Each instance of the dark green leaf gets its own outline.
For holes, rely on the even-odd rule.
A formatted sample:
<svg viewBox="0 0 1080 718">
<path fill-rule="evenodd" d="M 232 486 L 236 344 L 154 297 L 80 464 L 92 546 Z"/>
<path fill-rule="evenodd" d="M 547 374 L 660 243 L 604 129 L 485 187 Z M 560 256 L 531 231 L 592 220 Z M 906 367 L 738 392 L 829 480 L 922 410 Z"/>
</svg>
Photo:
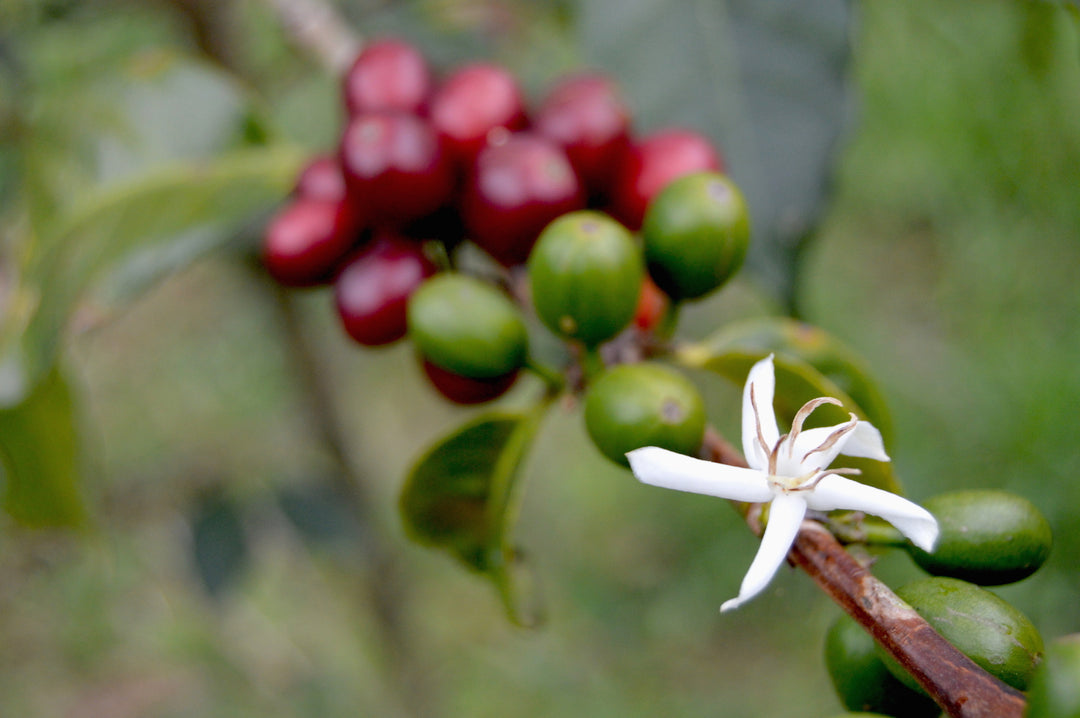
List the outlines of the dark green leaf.
<svg viewBox="0 0 1080 718">
<path fill-rule="evenodd" d="M 60 369 L 55 366 L 19 404 L 0 409 L 0 456 L 3 460 L 3 507 L 14 519 L 28 526 L 41 527 L 75 527 L 85 523 L 87 516 L 81 489 L 78 459 L 79 452 L 73 401 L 69 387 Z"/>
<path fill-rule="evenodd" d="M 198 575 L 210 596 L 218 597 L 241 577 L 249 563 L 248 545 L 239 508 L 233 500 L 218 492 L 213 492 L 203 497 L 195 507 L 191 518 L 193 558 Z"/>
<path fill-rule="evenodd" d="M 674 125 L 691 126 L 719 141 L 730 172 L 748 198 L 755 234 L 750 256 L 751 266 L 787 298 L 790 291 L 797 248 L 817 222 L 825 203 L 835 147 L 848 118 L 850 103 L 848 76 L 850 4 L 841 0 L 797 4 L 780 0 L 686 0 L 680 3 L 663 0 L 580 0 L 580 35 L 587 60 L 620 78 L 642 128 L 648 130 Z"/>
<path fill-rule="evenodd" d="M 315 484 L 296 487 L 287 487 L 280 490 L 277 495 L 278 504 L 289 521 L 305 539 L 315 544 L 326 544 L 340 541 L 358 543 L 361 538 L 362 527 L 358 524 L 357 519 L 349 510 L 348 503 L 339 491 L 326 484 Z"/>
<path fill-rule="evenodd" d="M 518 471 L 539 425 L 546 403 L 527 414 L 487 414 L 465 425 L 436 443 L 411 470 L 400 498 L 400 507 L 408 535 L 419 543 L 448 551 L 470 569 L 487 575 L 497 585 L 512 620 L 522 625 L 532 625 L 539 621 L 538 602 L 531 588 L 535 582 L 519 551 L 509 544 L 509 535 L 516 517 Z"/>
<path fill-rule="evenodd" d="M 824 396 L 835 398 L 842 402 L 843 407 L 827 404 L 816 409 L 806 423 L 806 427 L 835 425 L 849 420 L 848 411 L 857 415 L 860 419 L 873 420 L 867 412 L 835 382 L 808 362 L 792 354 L 777 353 L 774 360 L 776 378 L 775 405 L 778 421 L 790 420 L 807 401 Z M 748 340 L 744 346 L 737 341 L 737 332 L 729 342 L 723 331 L 702 343 L 685 347 L 678 352 L 679 359 L 686 365 L 717 373 L 740 385 L 744 383 L 752 365 L 774 351 L 771 347 L 763 348 Z M 892 463 L 844 456 L 842 466 L 859 469 L 862 473 L 855 478 L 869 485 L 900 493 L 900 485 L 894 473 Z M 750 338 L 759 338 L 751 332 Z"/>
</svg>

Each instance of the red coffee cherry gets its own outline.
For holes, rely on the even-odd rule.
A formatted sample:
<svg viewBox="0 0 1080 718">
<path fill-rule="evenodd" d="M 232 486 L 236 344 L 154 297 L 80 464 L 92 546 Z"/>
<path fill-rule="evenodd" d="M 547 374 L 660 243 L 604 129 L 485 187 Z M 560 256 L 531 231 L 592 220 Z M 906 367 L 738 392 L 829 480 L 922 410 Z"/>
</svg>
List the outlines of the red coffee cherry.
<svg viewBox="0 0 1080 718">
<path fill-rule="evenodd" d="M 340 202 L 345 199 L 346 189 L 343 175 L 337 157 L 328 155 L 321 155 L 312 159 L 303 169 L 297 179 L 294 190 L 294 196 L 303 198 L 336 201 Z"/>
<path fill-rule="evenodd" d="M 432 97 L 429 114 L 431 124 L 444 140 L 444 146 L 461 168 L 468 168 L 489 139 L 497 140 L 496 133 L 523 129 L 527 123 L 522 96 L 514 76 L 502 67 L 483 63 L 475 63 L 459 69 L 447 79 Z"/>
<path fill-rule="evenodd" d="M 423 253 L 421 245 L 384 230 L 377 233 L 372 242 L 348 261 L 338 274 L 334 284 L 335 304 L 343 327 L 350 337 L 364 346 L 381 346 L 395 341 L 406 335 L 408 299 L 424 280 L 435 273 L 436 267 Z"/>
<path fill-rule="evenodd" d="M 289 286 L 312 286 L 330 281 L 338 264 L 360 237 L 360 222 L 353 208 L 346 203 L 317 199 L 298 198 L 286 206 L 271 220 L 267 227 L 262 248 L 263 261 L 270 274 L 281 284 Z"/>
<path fill-rule="evenodd" d="M 585 204 L 583 188 L 564 151 L 550 140 L 527 132 L 510 135 L 502 144 L 489 145 L 481 151 L 466 186 L 462 203 L 462 211 L 469 237 L 500 263 L 510 266 L 524 262 L 539 234 L 548 223 L 565 213 L 583 208 Z"/>
<path fill-rule="evenodd" d="M 373 111 L 392 110 L 414 113 L 421 111 L 432 89 L 431 73 L 424 57 L 415 47 L 399 40 L 384 39 L 367 44 L 358 56 L 344 78 L 343 89 L 344 102 L 350 114 Z"/>
<path fill-rule="evenodd" d="M 636 143 L 631 143 L 618 165 L 611 191 L 611 213 L 632 230 L 640 229 L 648 203 L 671 181 L 686 174 L 707 170 L 723 171 L 723 163 L 719 153 L 708 139 L 690 130 L 669 129 L 652 135 Z"/>
<path fill-rule="evenodd" d="M 582 180 L 593 195 L 604 195 L 611 183 L 613 167 L 625 152 L 629 143 L 630 113 L 615 84 L 607 77 L 595 73 L 569 77 L 562 81 L 548 94 L 536 114 L 534 125 L 537 132 L 562 146 Z"/>
<path fill-rule="evenodd" d="M 340 160 L 349 196 L 375 224 L 404 224 L 422 217 L 449 202 L 454 188 L 451 166 L 435 131 L 422 119 L 404 113 L 377 112 L 356 115 L 346 127 L 341 141 Z"/>
<path fill-rule="evenodd" d="M 516 381 L 520 371 L 515 370 L 503 375 L 492 378 L 478 379 L 463 376 L 442 368 L 425 359 L 421 358 L 423 371 L 432 385 L 443 397 L 452 402 L 463 405 L 473 405 L 491 401 L 506 393 Z"/>
<path fill-rule="evenodd" d="M 648 275 L 644 277 L 634 318 L 634 323 L 637 328 L 645 332 L 652 331 L 659 323 L 665 314 L 670 300 Z"/>
</svg>

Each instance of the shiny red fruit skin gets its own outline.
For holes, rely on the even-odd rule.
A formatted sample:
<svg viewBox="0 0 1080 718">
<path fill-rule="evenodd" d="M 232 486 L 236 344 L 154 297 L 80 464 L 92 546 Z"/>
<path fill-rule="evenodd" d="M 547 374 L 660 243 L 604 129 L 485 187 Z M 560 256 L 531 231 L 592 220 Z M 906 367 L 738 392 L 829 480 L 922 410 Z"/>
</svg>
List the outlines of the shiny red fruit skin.
<svg viewBox="0 0 1080 718">
<path fill-rule="evenodd" d="M 583 208 L 586 204 L 583 188 L 564 151 L 550 140 L 528 132 L 521 132 L 510 136 L 501 144 L 489 145 L 481 151 L 466 185 L 462 202 L 462 209 L 468 236 L 496 260 L 507 267 L 525 262 L 539 234 L 550 221 L 568 212 Z"/>
<path fill-rule="evenodd" d="M 391 343 L 405 336 L 408 298 L 436 269 L 433 263 L 425 256 L 419 243 L 401 237 L 389 231 L 381 231 L 376 233 L 371 243 L 363 248 L 342 267 L 334 282 L 335 305 L 343 328 L 352 339 L 365 346 L 379 346 Z"/>
<path fill-rule="evenodd" d="M 298 198 L 280 210 L 271 220 L 265 232 L 262 250 L 263 262 L 270 274 L 282 285 L 299 287 L 319 285 L 331 280 L 338 265 L 360 238 L 360 220 L 354 209 L 347 203 L 318 199 Z"/>
<path fill-rule="evenodd" d="M 441 87 L 436 90 L 430 102 L 429 117 L 431 124 L 443 139 L 444 145 L 460 168 L 468 168 L 489 139 L 497 140 L 499 132 L 523 130 L 527 123 L 522 95 L 514 76 L 504 68 L 486 63 L 474 63 L 461 68 L 447 78 Z"/>
<path fill-rule="evenodd" d="M 373 111 L 393 110 L 414 113 L 421 112 L 431 92 L 433 84 L 430 69 L 423 55 L 412 45 L 396 39 L 384 39 L 368 43 L 345 75 L 343 83 L 343 96 L 346 108 L 350 115 Z"/>
<path fill-rule="evenodd" d="M 644 279 L 634 319 L 635 326 L 642 331 L 647 332 L 652 331 L 659 323 L 663 317 L 670 302 L 668 297 L 647 274 Z"/>
<path fill-rule="evenodd" d="M 422 359 L 422 367 L 432 386 L 445 398 L 454 403 L 464 405 L 473 405 L 491 401 L 506 393 L 514 384 L 519 374 L 518 370 L 497 377 L 486 379 L 476 379 L 463 376 L 438 367 L 426 359 Z"/>
<path fill-rule="evenodd" d="M 617 166 L 614 181 L 611 188 L 611 213 L 631 230 L 640 229 L 648 203 L 671 181 L 687 174 L 702 171 L 723 171 L 723 160 L 710 140 L 696 132 L 680 129 L 668 129 L 649 136 L 629 146 Z"/>
<path fill-rule="evenodd" d="M 358 115 L 349 122 L 342 136 L 340 151 L 340 160 L 349 196 L 373 224 L 403 225 L 416 220 L 448 203 L 454 191 L 454 177 L 451 165 L 438 136 L 425 120 L 403 113 L 377 112 Z"/>
<path fill-rule="evenodd" d="M 629 147 L 630 112 L 613 81 L 600 74 L 582 74 L 567 78 L 554 87 L 543 101 L 534 118 L 534 127 L 537 132 L 561 145 L 592 196 L 606 196 L 612 177 L 612 169 Z"/>
<path fill-rule="evenodd" d="M 298 176 L 293 193 L 295 197 L 302 198 L 335 201 L 341 201 L 345 199 L 346 193 L 345 181 L 337 157 L 329 155 L 320 155 L 311 159 Z"/>
</svg>

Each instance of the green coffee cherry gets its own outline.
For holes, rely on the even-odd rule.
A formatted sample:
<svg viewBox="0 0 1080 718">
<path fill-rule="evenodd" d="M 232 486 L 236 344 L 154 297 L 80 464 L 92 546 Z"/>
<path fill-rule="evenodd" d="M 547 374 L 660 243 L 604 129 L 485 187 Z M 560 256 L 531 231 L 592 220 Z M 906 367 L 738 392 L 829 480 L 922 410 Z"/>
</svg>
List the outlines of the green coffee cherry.
<svg viewBox="0 0 1080 718">
<path fill-rule="evenodd" d="M 579 211 L 563 215 L 545 228 L 529 256 L 528 267 L 533 301 L 538 315 L 547 327 L 560 336 L 594 346 L 618 334 L 634 318 L 644 274 L 644 264 L 641 253 L 629 231 L 614 219 L 596 211 Z"/>
<path fill-rule="evenodd" d="M 1043 662 L 1036 671 L 1030 683 L 1029 699 L 1026 718 L 1080 718 L 1080 634 L 1072 634 L 1055 640 L 1047 645 Z"/>
<path fill-rule="evenodd" d="M 602 453 L 614 462 L 627 466 L 626 452 L 646 446 L 656 446 L 689 455 L 696 454 L 703 440 L 706 418 L 703 400 L 694 385 L 682 373 L 658 364 L 643 363 L 617 366 L 603 373 L 590 387 L 585 399 L 584 416 L 588 434 Z"/>
<path fill-rule="evenodd" d="M 853 618 L 842 614 L 833 623 L 826 634 L 825 649 L 826 666 L 834 687 L 841 701 L 848 710 L 877 712 L 898 718 L 937 718 L 942 711 L 932 699 L 906 686 L 893 676 L 879 656 L 873 639 Z"/>
<path fill-rule="evenodd" d="M 1019 610 L 989 591 L 967 582 L 951 578 L 931 577 L 910 583 L 896 590 L 897 595 L 905 601 L 947 640 L 985 670 L 1018 690 L 1025 690 L 1043 654 L 1043 642 L 1036 628 Z M 879 649 L 879 655 L 893 674 L 908 687 L 922 691 L 912 676 L 889 656 Z"/>
<path fill-rule="evenodd" d="M 912 556 L 918 565 L 933 575 L 954 577 L 982 585 L 999 585 L 1021 580 L 1037 570 L 1048 557 L 1052 542 L 1052 533 L 1048 521 L 1031 502 L 1024 498 L 1007 492 L 994 490 L 970 490 L 946 493 L 931 498 L 922 505 L 938 519 L 940 530 L 939 539 L 932 554 L 913 546 L 909 547 Z"/>
<path fill-rule="evenodd" d="M 521 367 L 526 360 L 527 348 L 526 328 L 519 308 L 507 297 L 494 287 L 478 279 L 455 273 L 446 273 L 432 277 L 413 293 L 408 306 L 408 333 L 423 356 L 438 367 L 469 378 L 484 379 L 506 375 Z"/>
<path fill-rule="evenodd" d="M 703 172 L 684 176 L 668 184 L 649 205 L 642 228 L 646 261 L 649 273 L 659 287 L 675 300 L 699 298 L 720 287 L 741 268 L 749 244 L 750 226 L 748 210 L 741 192 L 726 176 L 713 172 Z"/>
</svg>

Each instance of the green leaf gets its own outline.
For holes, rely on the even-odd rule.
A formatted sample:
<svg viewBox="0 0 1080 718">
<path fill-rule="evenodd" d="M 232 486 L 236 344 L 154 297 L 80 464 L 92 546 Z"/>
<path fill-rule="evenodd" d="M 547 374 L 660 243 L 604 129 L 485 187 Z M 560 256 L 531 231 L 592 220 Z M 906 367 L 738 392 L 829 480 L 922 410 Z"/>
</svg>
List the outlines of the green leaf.
<svg viewBox="0 0 1080 718">
<path fill-rule="evenodd" d="M 844 406 L 825 404 L 816 409 L 806 423 L 806 428 L 835 425 L 849 420 L 848 411 L 877 425 L 877 416 L 871 414 L 832 378 L 832 375 L 865 393 L 870 384 L 853 383 L 854 377 L 866 375 L 854 373 L 855 364 L 848 366 L 842 360 L 844 353 L 824 333 L 797 323 L 735 325 L 721 331 L 702 342 L 680 348 L 676 358 L 685 365 L 716 373 L 741 386 L 754 363 L 773 352 L 776 378 L 775 406 L 778 420 L 790 420 L 807 401 L 824 396 L 837 398 Z M 892 463 L 844 456 L 843 467 L 859 469 L 862 473 L 854 478 L 864 483 L 902 494 Z M 833 372 L 831 377 L 808 360 L 821 359 L 824 368 Z M 875 405 L 875 411 L 881 416 L 882 407 Z M 803 331 L 807 331 L 807 338 L 798 338 Z"/>
<path fill-rule="evenodd" d="M 79 450 L 73 399 L 65 377 L 56 366 L 45 377 L 21 403 L 0 409 L 0 456 L 3 460 L 3 477 L 2 506 L 18 522 L 31 527 L 77 527 L 85 523 L 87 515 L 81 490 L 78 460 Z"/>
<path fill-rule="evenodd" d="M 580 0 L 579 31 L 586 61 L 617 76 L 634 109 L 636 125 L 647 131 L 672 126 L 690 126 L 718 140 L 732 178 L 745 193 L 751 211 L 754 236 L 748 265 L 789 300 L 799 245 L 813 229 L 825 207 L 836 149 L 852 107 L 849 77 L 851 4 L 842 0 L 805 3 L 752 0 L 633 0 Z"/>
<path fill-rule="evenodd" d="M 786 317 L 762 317 L 729 324 L 706 339 L 702 344 L 711 354 L 722 354 L 731 350 L 753 351 L 763 356 L 773 353 L 809 364 L 834 384 L 853 401 L 854 406 L 881 431 L 887 443 L 891 443 L 893 428 L 892 419 L 884 397 L 870 376 L 861 359 L 835 337 L 818 327 Z"/>
<path fill-rule="evenodd" d="M 100 277 L 133 252 L 165 247 L 171 243 L 197 243 L 203 252 L 231 238 L 254 213 L 269 207 L 287 192 L 303 160 L 303 154 L 291 146 L 238 151 L 213 160 L 175 163 L 137 178 L 110 185 L 85 197 L 77 206 L 42 230 L 35 254 L 23 273 L 17 295 L 30 310 L 17 355 L 5 357 L 8 370 L 20 373 L 22 389 L 28 392 L 56 359 L 60 337 L 84 292 Z"/>
<path fill-rule="evenodd" d="M 213 491 L 200 499 L 193 512 L 191 519 L 193 560 L 199 576 L 208 593 L 214 597 L 218 597 L 235 584 L 243 574 L 250 562 L 247 537 L 244 529 L 240 508 L 235 501 L 219 491 Z"/>
<path fill-rule="evenodd" d="M 511 620 L 521 625 L 535 625 L 542 620 L 532 575 L 520 552 L 508 542 L 516 518 L 519 494 L 518 472 L 548 404 L 544 402 L 528 413 L 486 413 L 436 442 L 411 470 L 400 498 L 400 508 L 408 536 L 419 543 L 447 551 L 471 570 L 484 574 L 494 582 L 499 591 Z"/>
<path fill-rule="evenodd" d="M 346 497 L 329 482 L 281 488 L 276 494 L 277 504 L 291 524 L 304 539 L 314 545 L 346 544 L 353 553 L 364 541 L 364 528 L 351 510 Z"/>
</svg>

